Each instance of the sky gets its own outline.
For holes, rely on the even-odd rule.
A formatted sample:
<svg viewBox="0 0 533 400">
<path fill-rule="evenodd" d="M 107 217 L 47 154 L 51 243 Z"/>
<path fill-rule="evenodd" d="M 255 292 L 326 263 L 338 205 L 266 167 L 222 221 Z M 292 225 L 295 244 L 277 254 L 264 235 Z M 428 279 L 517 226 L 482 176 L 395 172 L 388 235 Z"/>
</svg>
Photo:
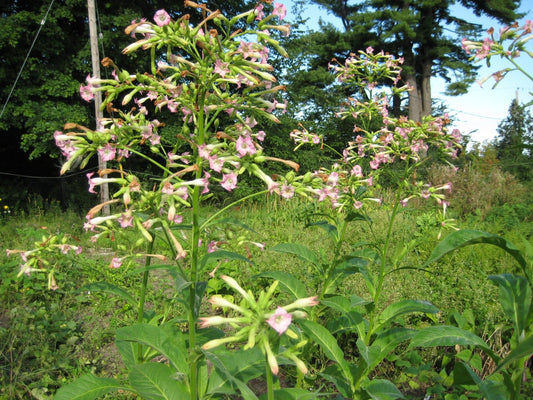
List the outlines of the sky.
<svg viewBox="0 0 533 400">
<path fill-rule="evenodd" d="M 432 78 L 432 98 L 442 100 L 447 108 L 454 122 L 451 128 L 457 128 L 464 134 L 469 134 L 472 141 L 480 143 L 494 139 L 497 135 L 497 128 L 500 122 L 507 117 L 512 100 L 518 97 L 519 102 L 525 103 L 533 99 L 533 82 L 519 71 L 512 71 L 492 90 L 494 82 L 491 78 L 481 86 L 477 83 L 473 84 L 466 95 L 450 97 L 444 95 L 445 84 L 441 78 Z M 498 21 L 485 17 L 477 17 L 468 10 L 457 4 L 453 9 L 453 14 L 464 19 L 481 25 L 485 31 L 492 27 L 498 32 L 501 27 Z M 332 16 L 327 14 L 326 10 L 315 5 L 308 5 L 304 15 L 308 18 L 307 27 L 317 31 L 319 19 L 335 24 L 339 20 Z M 475 64 L 481 66 L 478 72 L 479 80 L 499 70 L 512 66 L 509 62 L 492 57 L 490 69 L 484 61 Z M 529 0 L 522 0 L 520 12 L 527 14 L 518 21 L 521 27 L 526 19 L 533 20 L 533 2 Z M 533 58 L 524 53 L 515 61 L 529 73 L 533 75 Z M 290 22 L 292 2 L 288 0 L 279 0 L 286 4 L 288 11 L 287 18 Z M 533 39 L 528 44 L 527 49 L 533 53 Z M 336 24 L 340 28 L 340 24 Z"/>
</svg>

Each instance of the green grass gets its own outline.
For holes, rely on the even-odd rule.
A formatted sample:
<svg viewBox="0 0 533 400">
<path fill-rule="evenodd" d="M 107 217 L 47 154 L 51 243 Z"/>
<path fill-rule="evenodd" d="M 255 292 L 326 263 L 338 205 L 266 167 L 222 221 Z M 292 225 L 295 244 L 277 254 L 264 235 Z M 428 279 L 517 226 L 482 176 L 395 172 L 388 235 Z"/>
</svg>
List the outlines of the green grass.
<svg viewBox="0 0 533 400">
<path fill-rule="evenodd" d="M 0 264 L 0 399 L 48 398 L 63 384 L 88 371 L 104 376 L 119 376 L 124 372 L 122 362 L 113 344 L 115 328 L 133 323 L 135 316 L 129 306 L 115 297 L 80 291 L 81 286 L 92 282 L 107 281 L 136 291 L 141 276 L 128 273 L 134 268 L 110 269 L 108 265 L 115 243 L 109 240 L 86 252 L 78 263 L 67 263 L 59 268 L 56 277 L 59 287 L 57 291 L 48 291 L 46 277 L 35 273 L 28 277 L 18 277 L 19 258 L 6 256 L 5 249 L 30 249 L 45 231 L 69 234 L 87 250 L 91 245 L 89 235 L 80 227 L 84 219 L 75 214 L 54 209 L 47 212 L 6 217 L 0 220 L 1 253 Z M 400 299 L 410 298 L 430 301 L 442 310 L 437 319 L 445 323 L 453 311 L 472 314 L 478 334 L 488 338 L 506 323 L 497 303 L 497 289 L 486 279 L 491 273 L 518 272 L 515 262 L 498 249 L 485 245 L 461 249 L 424 271 L 410 269 L 400 270 L 386 279 L 383 306 Z M 271 200 L 260 204 L 246 204 L 230 212 L 232 217 L 241 219 L 251 230 L 236 229 L 231 233 L 241 245 L 233 244 L 230 249 L 248 256 L 253 264 L 246 266 L 234 263 L 223 264 L 218 271 L 236 276 L 247 287 L 254 287 L 265 281 L 254 279 L 255 274 L 271 270 L 289 272 L 303 281 L 312 296 L 321 282 L 317 281 L 310 266 L 290 255 L 277 253 L 268 249 L 282 242 L 305 244 L 326 259 L 331 256 L 331 245 L 323 230 L 305 223 L 309 213 L 322 211 L 314 205 L 301 201 L 287 202 Z M 432 226 L 431 217 L 422 210 L 408 209 L 399 215 L 393 234 L 392 254 L 414 239 L 419 239 L 419 245 L 404 261 L 405 266 L 420 267 L 428 257 L 437 242 L 438 227 Z M 434 384 L 443 378 L 435 372 L 427 372 L 443 356 L 437 350 L 424 352 L 421 359 L 398 348 L 399 360 L 391 359 L 378 368 L 377 373 L 394 379 L 406 391 Z M 493 218 L 479 219 L 472 217 L 458 223 L 460 227 L 479 229 L 500 234 L 519 245 L 520 238 L 528 234 L 530 227 L 527 222 L 516 219 L 516 210 L 500 210 Z M 167 319 L 179 317 L 181 309 L 173 297 L 173 281 L 165 271 L 151 274 L 147 307 Z M 369 229 L 361 222 L 352 222 L 344 251 L 349 252 L 354 244 L 369 240 Z M 360 275 L 352 275 L 338 289 L 340 294 L 366 296 L 366 287 Z M 372 217 L 378 241 L 383 240 L 387 214 L 377 208 Z M 406 318 L 405 323 L 412 325 L 429 324 L 433 321 L 418 317 Z M 346 355 L 354 344 L 352 337 L 340 339 Z M 266 247 L 263 251 L 249 242 L 265 243 Z M 210 286 L 212 293 L 221 288 Z"/>
</svg>

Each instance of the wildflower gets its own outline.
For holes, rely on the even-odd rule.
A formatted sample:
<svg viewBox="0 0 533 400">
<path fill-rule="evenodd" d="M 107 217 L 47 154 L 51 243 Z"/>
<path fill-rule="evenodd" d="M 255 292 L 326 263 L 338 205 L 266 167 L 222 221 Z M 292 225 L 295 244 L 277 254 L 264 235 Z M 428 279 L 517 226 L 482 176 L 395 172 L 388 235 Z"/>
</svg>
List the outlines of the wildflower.
<svg viewBox="0 0 533 400">
<path fill-rule="evenodd" d="M 89 85 L 81 85 L 80 88 L 80 94 L 83 100 L 89 102 L 94 99 L 94 94 L 91 89 L 91 86 Z"/>
<path fill-rule="evenodd" d="M 275 312 L 266 322 L 280 335 L 285 332 L 288 328 L 292 321 L 292 315 L 286 311 L 283 307 L 278 306 Z"/>
<path fill-rule="evenodd" d="M 109 268 L 113 268 L 117 269 L 121 267 L 122 263 L 122 259 L 114 256 L 109 265 Z"/>
<path fill-rule="evenodd" d="M 161 9 L 156 12 L 154 16 L 154 20 L 159 27 L 170 24 L 171 19 L 170 18 L 169 14 L 163 9 Z"/>
<path fill-rule="evenodd" d="M 222 187 L 228 191 L 230 191 L 236 188 L 237 186 L 237 176 L 234 172 L 229 174 L 223 174 L 223 178 L 221 184 Z"/>
<path fill-rule="evenodd" d="M 98 149 L 98 153 L 102 160 L 105 161 L 111 161 L 115 158 L 116 152 L 116 151 L 115 147 L 111 146 L 111 144 L 107 143 L 105 147 Z"/>
<path fill-rule="evenodd" d="M 280 21 L 281 21 L 285 18 L 286 14 L 286 6 L 280 3 L 274 3 L 274 9 L 271 15 L 278 16 Z"/>
<path fill-rule="evenodd" d="M 290 199 L 294 196 L 295 190 L 295 189 L 292 185 L 288 184 L 283 184 L 281 188 L 281 196 L 286 199 Z"/>
</svg>

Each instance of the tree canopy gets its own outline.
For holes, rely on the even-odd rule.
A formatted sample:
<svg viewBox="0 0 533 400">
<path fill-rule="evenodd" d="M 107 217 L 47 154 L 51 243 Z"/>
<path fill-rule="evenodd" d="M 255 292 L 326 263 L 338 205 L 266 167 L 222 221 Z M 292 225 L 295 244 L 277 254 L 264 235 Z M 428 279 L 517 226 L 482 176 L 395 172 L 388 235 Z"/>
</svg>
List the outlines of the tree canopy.
<svg viewBox="0 0 533 400">
<path fill-rule="evenodd" d="M 410 118 L 416 120 L 431 113 L 432 103 L 430 78 L 436 76 L 443 78 L 447 83 L 448 94 L 455 95 L 465 93 L 470 85 L 475 80 L 477 67 L 468 62 L 467 56 L 460 46 L 460 39 L 465 36 L 473 37 L 480 33 L 481 27 L 456 15 L 452 6 L 458 2 L 451 0 L 312 0 L 340 19 L 344 31 L 339 31 L 335 26 L 322 24 L 320 32 L 314 32 L 297 39 L 301 44 L 307 43 L 304 53 L 311 56 L 310 65 L 314 71 L 318 66 L 324 70 L 331 58 L 346 58 L 349 52 L 365 48 L 369 46 L 404 58 L 404 68 L 403 79 L 414 89 L 410 92 L 408 105 Z M 520 17 L 517 11 L 520 5 L 520 0 L 487 1 L 483 0 L 460 0 L 459 5 L 471 10 L 477 15 L 485 15 L 493 18 L 502 23 L 509 23 Z M 320 74 L 313 72 L 314 76 L 320 79 Z M 305 88 L 300 88 L 300 93 L 305 93 Z M 316 81 L 310 79 L 311 85 Z M 399 104 L 394 109 L 399 110 Z M 294 83 L 299 84 L 298 78 Z"/>
</svg>

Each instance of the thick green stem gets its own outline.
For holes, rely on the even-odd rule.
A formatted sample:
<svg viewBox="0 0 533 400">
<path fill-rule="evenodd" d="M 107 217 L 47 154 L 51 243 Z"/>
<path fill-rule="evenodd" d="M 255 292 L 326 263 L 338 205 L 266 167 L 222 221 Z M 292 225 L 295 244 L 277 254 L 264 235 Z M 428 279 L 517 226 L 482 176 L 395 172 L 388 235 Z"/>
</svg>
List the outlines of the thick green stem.
<svg viewBox="0 0 533 400">
<path fill-rule="evenodd" d="M 274 390 L 273 379 L 273 375 L 271 370 L 267 358 L 266 366 L 266 370 L 267 390 L 267 399 L 270 400 L 274 400 Z"/>
<path fill-rule="evenodd" d="M 137 322 L 142 324 L 144 315 L 144 309 L 147 287 L 149 275 L 149 271 L 145 270 L 142 277 L 141 288 L 137 310 Z M 148 255 L 152 254 L 154 245 L 154 239 L 147 245 L 147 255 L 145 259 L 145 267 L 148 267 L 151 263 L 151 257 Z M 139 362 L 142 362 L 142 344 L 139 343 L 137 347 L 138 349 L 137 356 Z"/>
<path fill-rule="evenodd" d="M 323 299 L 332 277 L 336 266 L 339 260 L 339 255 L 341 251 L 347 226 L 349 224 L 343 219 L 342 224 L 338 237 L 335 245 L 334 253 L 332 261 L 328 268 L 326 278 L 320 292 L 319 297 L 320 300 Z"/>
</svg>

